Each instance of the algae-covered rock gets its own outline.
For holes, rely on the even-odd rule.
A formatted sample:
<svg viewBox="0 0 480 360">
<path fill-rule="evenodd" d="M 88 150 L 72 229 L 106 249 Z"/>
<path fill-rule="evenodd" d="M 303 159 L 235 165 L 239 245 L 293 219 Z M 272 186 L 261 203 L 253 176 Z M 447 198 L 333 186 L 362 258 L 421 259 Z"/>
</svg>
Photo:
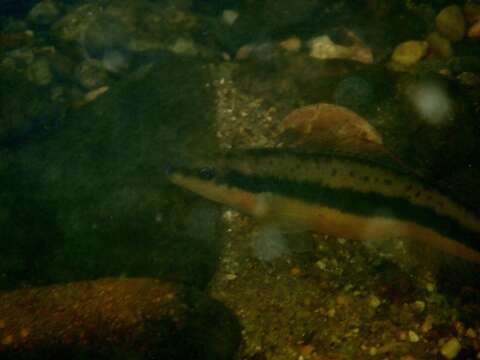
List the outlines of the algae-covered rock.
<svg viewBox="0 0 480 360">
<path fill-rule="evenodd" d="M 68 281 L 115 275 L 166 276 L 201 286 L 208 280 L 215 267 L 219 244 L 214 234 L 217 220 L 217 208 L 210 204 L 200 218 L 212 225 L 203 233 L 188 231 L 195 216 L 187 216 L 194 208 L 181 191 L 173 191 L 165 180 L 164 173 L 169 164 L 184 161 L 196 152 L 202 152 L 213 144 L 211 126 L 213 97 L 208 86 L 209 75 L 203 64 L 165 53 L 158 53 L 155 64 L 144 66 L 111 89 L 101 97 L 70 116 L 66 125 L 51 136 L 36 138 L 34 142 L 13 154 L 15 165 L 40 188 L 35 195 L 40 206 L 34 211 L 42 212 L 42 207 L 52 209 L 56 215 L 52 218 L 62 236 L 47 258 L 42 261 L 36 274 L 24 274 L 16 280 L 30 281 L 33 276 L 47 282 Z M 35 236 L 27 223 L 22 226 L 31 247 L 35 245 Z M 11 219 L 0 225 L 9 228 L 17 226 Z"/>
<path fill-rule="evenodd" d="M 446 6 L 437 16 L 436 19 L 436 27 L 439 33 L 440 33 L 450 40 L 455 42 L 460 40 L 464 37 L 465 33 L 466 27 L 465 21 L 462 9 L 457 5 Z"/>
<path fill-rule="evenodd" d="M 453 50 L 450 41 L 446 38 L 441 35 L 437 32 L 433 32 L 427 36 L 426 40 L 429 46 L 433 53 L 441 57 L 446 58 L 450 58 L 453 54 Z"/>
</svg>

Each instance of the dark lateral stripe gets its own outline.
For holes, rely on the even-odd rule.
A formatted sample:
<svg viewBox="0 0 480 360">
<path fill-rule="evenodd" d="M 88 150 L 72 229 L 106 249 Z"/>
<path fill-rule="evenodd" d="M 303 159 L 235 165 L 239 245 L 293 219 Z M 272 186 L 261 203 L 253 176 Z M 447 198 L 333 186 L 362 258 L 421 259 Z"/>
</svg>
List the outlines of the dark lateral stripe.
<svg viewBox="0 0 480 360">
<path fill-rule="evenodd" d="M 230 186 L 254 193 L 260 193 L 267 192 L 301 200 L 311 204 L 321 204 L 345 212 L 363 216 L 379 216 L 391 219 L 396 219 L 413 222 L 433 230 L 449 238 L 454 239 L 475 250 L 480 252 L 479 234 L 462 226 L 455 220 L 447 216 L 438 214 L 430 208 L 413 204 L 406 199 L 395 197 L 388 197 L 378 193 L 363 193 L 348 189 L 333 189 L 320 184 L 307 181 L 293 181 L 274 177 L 254 176 L 248 176 L 236 171 L 229 170 L 222 176 L 217 177 L 213 180 L 219 184 Z"/>
<path fill-rule="evenodd" d="M 450 189 L 441 186 L 418 176 L 410 171 L 400 167 L 399 164 L 383 156 L 377 156 L 369 154 L 364 154 L 360 155 L 356 153 L 331 150 L 333 151 L 323 150 L 319 152 L 311 153 L 287 149 L 265 148 L 267 149 L 252 149 L 228 153 L 225 159 L 242 159 L 248 162 L 248 157 L 263 159 L 270 157 L 274 162 L 276 158 L 289 158 L 301 164 L 303 160 L 315 162 L 320 159 L 343 162 L 347 168 L 349 164 L 356 164 L 365 166 L 372 169 L 373 171 L 378 170 L 389 172 L 394 176 L 400 176 L 427 189 L 441 193 L 446 198 L 451 202 L 455 202 L 456 196 Z M 478 208 L 462 199 L 461 206 L 473 214 L 479 215 Z"/>
</svg>

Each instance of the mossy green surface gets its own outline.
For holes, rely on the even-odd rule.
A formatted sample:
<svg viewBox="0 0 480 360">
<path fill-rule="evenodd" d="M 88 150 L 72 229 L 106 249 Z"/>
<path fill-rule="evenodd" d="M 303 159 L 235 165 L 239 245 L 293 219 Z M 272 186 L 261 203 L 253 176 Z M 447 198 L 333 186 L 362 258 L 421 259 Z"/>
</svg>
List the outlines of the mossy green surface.
<svg viewBox="0 0 480 360">
<path fill-rule="evenodd" d="M 165 182 L 164 171 L 170 162 L 177 162 L 211 146 L 212 95 L 205 85 L 210 77 L 201 63 L 160 52 L 155 62 L 140 68 L 95 102 L 69 117 L 66 126 L 53 135 L 38 139 L 9 155 L 12 165 L 2 178 L 7 185 L 3 189 L 11 205 L 22 206 L 22 216 L 18 219 L 16 206 L 6 206 L 6 215 L 1 217 L 1 227 L 10 231 L 14 235 L 2 241 L 23 244 L 20 248 L 16 245 L 16 261 L 30 265 L 9 266 L 15 269 L 35 266 L 35 273 L 26 273 L 5 269 L 5 261 L 1 264 L 4 277 L 1 287 L 11 287 L 20 283 L 53 283 L 110 276 L 158 276 L 174 279 L 202 287 L 214 271 L 219 245 L 214 238 L 217 212 L 215 206 L 208 206 L 202 216 L 208 231 L 201 233 L 188 231 L 189 227 L 195 226 L 195 216 L 187 216 L 192 210 L 187 201 L 182 201 L 182 192 Z M 49 249 L 37 255 L 31 251 L 39 246 Z"/>
</svg>

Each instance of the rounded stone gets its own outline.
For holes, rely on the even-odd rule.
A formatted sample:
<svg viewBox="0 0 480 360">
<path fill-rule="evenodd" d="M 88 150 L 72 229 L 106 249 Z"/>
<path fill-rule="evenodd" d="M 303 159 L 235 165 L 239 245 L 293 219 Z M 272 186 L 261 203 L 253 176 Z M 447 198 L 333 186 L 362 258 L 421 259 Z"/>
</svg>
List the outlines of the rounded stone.
<svg viewBox="0 0 480 360">
<path fill-rule="evenodd" d="M 450 41 L 446 38 L 441 35 L 437 32 L 433 32 L 427 36 L 426 40 L 428 43 L 430 48 L 434 54 L 444 58 L 450 58 L 453 54 L 453 50 Z"/>
<path fill-rule="evenodd" d="M 426 55 L 428 48 L 428 42 L 422 41 L 410 40 L 412 41 L 407 41 L 400 44 L 395 48 L 392 57 L 392 61 L 396 63 L 408 66 L 416 64 L 420 60 Z"/>
<path fill-rule="evenodd" d="M 466 29 L 465 19 L 461 8 L 457 5 L 446 6 L 437 16 L 436 19 L 436 27 L 438 32 L 450 40 L 455 42 L 460 40 L 464 37 Z"/>
<path fill-rule="evenodd" d="M 46 86 L 51 83 L 53 79 L 53 75 L 49 63 L 46 59 L 42 58 L 33 62 L 27 69 L 27 78 L 35 84 L 39 86 Z"/>
<path fill-rule="evenodd" d="M 38 25 L 47 25 L 52 23 L 56 20 L 60 13 L 54 1 L 40 1 L 32 8 L 27 18 L 32 22 Z"/>
</svg>

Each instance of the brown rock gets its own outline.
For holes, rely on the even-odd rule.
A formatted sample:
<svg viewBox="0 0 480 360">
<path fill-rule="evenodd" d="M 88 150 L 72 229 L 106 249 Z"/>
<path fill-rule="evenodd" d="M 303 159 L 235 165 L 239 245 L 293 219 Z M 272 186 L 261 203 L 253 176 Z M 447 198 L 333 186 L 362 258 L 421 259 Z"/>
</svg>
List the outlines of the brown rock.
<svg viewBox="0 0 480 360">
<path fill-rule="evenodd" d="M 147 321 L 170 324 L 171 328 L 164 327 L 163 331 L 179 328 L 184 320 L 187 308 L 182 302 L 180 289 L 169 283 L 151 279 L 103 279 L 103 280 L 79 282 L 62 285 L 39 288 L 17 290 L 0 296 L 0 356 L 14 352 L 21 354 L 39 349 L 62 346 L 85 345 L 104 350 L 115 347 L 142 352 L 142 348 L 148 349 L 156 335 L 147 325 Z"/>
<path fill-rule="evenodd" d="M 470 27 L 468 31 L 468 37 L 478 39 L 480 38 L 480 20 L 479 20 Z"/>
<path fill-rule="evenodd" d="M 392 55 L 392 61 L 401 65 L 410 66 L 415 64 L 426 55 L 428 48 L 428 42 L 422 41 L 411 40 L 400 44 L 396 47 Z"/>
<path fill-rule="evenodd" d="M 480 20 L 480 4 L 471 2 L 466 2 L 464 6 L 464 13 L 466 21 L 470 24 L 472 24 Z"/>
<path fill-rule="evenodd" d="M 437 31 L 450 40 L 454 42 L 460 40 L 464 37 L 466 29 L 465 19 L 461 8 L 457 5 L 446 6 L 437 16 L 436 19 L 436 25 Z"/>
<path fill-rule="evenodd" d="M 381 146 L 382 139 L 378 132 L 364 119 L 352 111 L 344 107 L 331 104 L 321 103 L 300 108 L 293 111 L 285 118 L 280 129 L 281 135 L 294 138 L 293 146 L 311 146 L 315 147 L 316 145 L 327 146 L 332 145 L 338 147 L 354 148 L 370 146 Z"/>
<path fill-rule="evenodd" d="M 426 40 L 429 44 L 429 48 L 434 54 L 444 58 L 450 58 L 453 54 L 453 50 L 450 41 L 446 38 L 441 35 L 437 32 L 433 32 L 427 36 Z"/>
</svg>

